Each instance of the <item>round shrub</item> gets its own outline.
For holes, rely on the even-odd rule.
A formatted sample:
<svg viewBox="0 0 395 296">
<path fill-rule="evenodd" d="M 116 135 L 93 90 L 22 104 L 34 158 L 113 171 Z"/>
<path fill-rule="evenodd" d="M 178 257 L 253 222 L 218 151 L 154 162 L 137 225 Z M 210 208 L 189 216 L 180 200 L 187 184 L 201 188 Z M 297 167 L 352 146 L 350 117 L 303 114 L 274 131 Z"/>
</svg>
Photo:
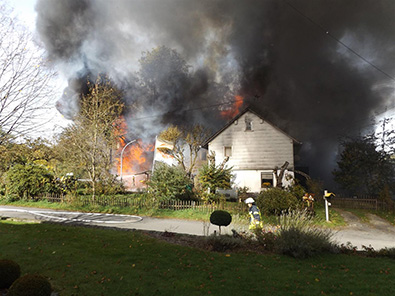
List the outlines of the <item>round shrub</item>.
<svg viewBox="0 0 395 296">
<path fill-rule="evenodd" d="M 220 226 L 227 226 L 231 223 L 232 219 L 232 218 L 229 212 L 221 210 L 215 210 L 210 216 L 210 222 L 215 225 Z"/>
<path fill-rule="evenodd" d="M 0 289 L 8 289 L 12 284 L 15 281 L 19 278 L 21 273 L 20 266 L 15 262 L 11 260 L 4 259 L 0 259 Z"/>
<path fill-rule="evenodd" d="M 278 215 L 285 211 L 297 209 L 299 207 L 300 203 L 297 197 L 293 195 L 289 192 L 279 188 L 271 188 L 261 192 L 256 200 L 257 205 L 264 214 L 269 215 Z"/>
<path fill-rule="evenodd" d="M 12 284 L 8 292 L 7 296 L 50 296 L 52 291 L 51 285 L 47 279 L 40 275 L 28 274 L 21 277 Z"/>
</svg>

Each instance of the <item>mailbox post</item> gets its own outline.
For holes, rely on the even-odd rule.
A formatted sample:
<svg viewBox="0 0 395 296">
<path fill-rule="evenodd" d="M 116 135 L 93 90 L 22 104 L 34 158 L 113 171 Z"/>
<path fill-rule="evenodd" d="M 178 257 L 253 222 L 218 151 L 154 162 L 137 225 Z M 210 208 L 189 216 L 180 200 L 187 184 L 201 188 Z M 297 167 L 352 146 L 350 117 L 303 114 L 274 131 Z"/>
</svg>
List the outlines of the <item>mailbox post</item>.
<svg viewBox="0 0 395 296">
<path fill-rule="evenodd" d="M 326 190 L 324 191 L 324 195 L 323 197 L 325 201 L 325 207 L 326 217 L 326 221 L 329 222 L 329 206 L 331 206 L 331 203 L 328 201 L 334 196 L 336 195 L 333 193 L 331 193 Z"/>
</svg>

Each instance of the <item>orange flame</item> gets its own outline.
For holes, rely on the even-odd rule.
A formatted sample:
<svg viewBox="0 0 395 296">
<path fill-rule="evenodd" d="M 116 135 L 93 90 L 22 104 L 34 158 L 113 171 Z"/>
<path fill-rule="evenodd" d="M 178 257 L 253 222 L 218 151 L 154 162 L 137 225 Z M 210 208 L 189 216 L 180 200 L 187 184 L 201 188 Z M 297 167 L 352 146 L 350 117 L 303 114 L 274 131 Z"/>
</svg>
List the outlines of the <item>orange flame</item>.
<svg viewBox="0 0 395 296">
<path fill-rule="evenodd" d="M 122 158 L 122 174 L 128 174 L 132 175 L 134 174 L 143 172 L 151 169 L 153 156 L 154 144 L 150 144 L 144 143 L 140 138 L 137 141 L 127 146 L 123 153 Z M 125 140 L 125 135 L 127 131 L 127 124 L 123 116 L 121 116 L 118 121 L 119 129 L 118 134 L 119 140 L 116 159 L 117 161 L 117 169 L 118 175 L 121 175 L 121 153 L 123 149 L 129 142 Z"/>
<path fill-rule="evenodd" d="M 154 149 L 154 145 L 145 143 L 139 138 L 136 142 L 126 147 L 122 156 L 122 174 L 134 174 L 149 170 L 152 164 L 152 153 Z M 119 152 L 118 167 L 117 171 L 121 174 L 120 167 L 121 160 L 120 158 L 121 156 Z M 121 152 L 125 145 L 124 140 L 121 139 L 121 143 L 119 151 Z"/>
<path fill-rule="evenodd" d="M 240 113 L 240 108 L 243 106 L 244 100 L 243 96 L 237 95 L 235 96 L 235 100 L 230 108 L 221 111 L 221 116 L 227 119 L 231 119 Z"/>
</svg>

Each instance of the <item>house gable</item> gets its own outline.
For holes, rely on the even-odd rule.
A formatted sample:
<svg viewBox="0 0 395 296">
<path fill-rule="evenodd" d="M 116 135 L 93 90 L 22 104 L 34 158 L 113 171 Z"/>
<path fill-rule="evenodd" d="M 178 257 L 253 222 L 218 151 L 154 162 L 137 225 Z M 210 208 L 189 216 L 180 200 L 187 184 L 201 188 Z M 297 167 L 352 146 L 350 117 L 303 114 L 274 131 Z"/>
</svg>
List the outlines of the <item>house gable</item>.
<svg viewBox="0 0 395 296">
<path fill-rule="evenodd" d="M 230 156 L 228 165 L 233 167 L 234 170 L 272 170 L 276 167 L 283 165 L 285 161 L 289 162 L 289 169 L 293 169 L 294 165 L 294 156 L 293 145 L 297 141 L 273 125 L 251 110 L 247 108 L 244 112 L 241 113 L 233 119 L 222 129 L 211 137 L 207 142 L 209 151 L 215 151 L 216 155 L 216 162 L 220 164 L 225 156 Z"/>
</svg>

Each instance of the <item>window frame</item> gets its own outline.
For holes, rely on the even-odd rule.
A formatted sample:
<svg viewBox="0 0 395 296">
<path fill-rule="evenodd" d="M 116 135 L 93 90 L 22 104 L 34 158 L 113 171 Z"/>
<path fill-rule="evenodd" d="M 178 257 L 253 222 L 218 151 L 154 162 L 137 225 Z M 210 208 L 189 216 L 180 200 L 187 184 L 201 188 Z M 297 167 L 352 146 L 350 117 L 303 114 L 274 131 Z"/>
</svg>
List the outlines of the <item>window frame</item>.
<svg viewBox="0 0 395 296">
<path fill-rule="evenodd" d="M 223 149 L 224 155 L 224 157 L 232 157 L 233 153 L 233 147 L 231 146 L 225 146 L 225 144 Z M 227 155 L 227 148 L 230 149 L 230 155 Z"/>
</svg>

